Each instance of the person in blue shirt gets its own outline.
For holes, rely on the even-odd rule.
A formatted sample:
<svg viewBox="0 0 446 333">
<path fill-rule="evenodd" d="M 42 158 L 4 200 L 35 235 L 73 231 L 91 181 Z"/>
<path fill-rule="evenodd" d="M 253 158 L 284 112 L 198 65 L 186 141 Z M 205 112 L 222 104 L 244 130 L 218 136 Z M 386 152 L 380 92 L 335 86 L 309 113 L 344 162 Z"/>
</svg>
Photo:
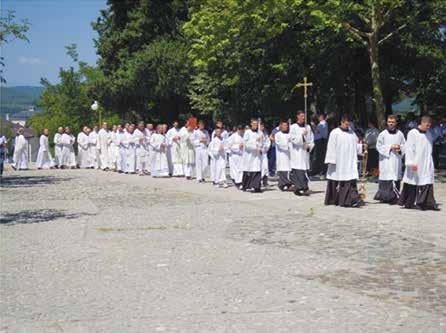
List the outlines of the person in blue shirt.
<svg viewBox="0 0 446 333">
<path fill-rule="evenodd" d="M 312 175 L 319 175 L 323 176 L 326 172 L 326 166 L 324 162 L 327 147 L 328 133 L 329 133 L 328 124 L 326 120 L 326 114 L 318 114 L 319 121 L 317 125 L 313 122 L 311 123 L 312 129 L 314 133 L 315 151 L 315 157 L 314 162 L 312 168 Z"/>
</svg>

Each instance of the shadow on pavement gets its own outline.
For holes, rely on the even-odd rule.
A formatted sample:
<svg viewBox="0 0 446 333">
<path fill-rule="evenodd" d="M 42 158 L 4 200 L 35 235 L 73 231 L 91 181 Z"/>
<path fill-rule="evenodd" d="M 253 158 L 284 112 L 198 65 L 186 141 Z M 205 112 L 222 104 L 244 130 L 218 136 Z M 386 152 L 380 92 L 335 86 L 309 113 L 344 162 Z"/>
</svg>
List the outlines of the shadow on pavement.
<svg viewBox="0 0 446 333">
<path fill-rule="evenodd" d="M 75 219 L 84 216 L 91 216 L 96 214 L 84 213 L 68 213 L 62 210 L 48 209 L 41 209 L 37 210 L 27 210 L 14 213 L 9 213 L 3 214 L 0 218 L 0 225 L 32 224 L 36 223 L 49 222 L 60 218 L 67 219 Z"/>
<path fill-rule="evenodd" d="M 71 180 L 71 178 L 63 178 L 51 176 L 9 176 L 0 178 L 0 187 L 5 188 L 33 187 L 34 186 L 47 185 L 58 184 L 58 183 Z"/>
</svg>

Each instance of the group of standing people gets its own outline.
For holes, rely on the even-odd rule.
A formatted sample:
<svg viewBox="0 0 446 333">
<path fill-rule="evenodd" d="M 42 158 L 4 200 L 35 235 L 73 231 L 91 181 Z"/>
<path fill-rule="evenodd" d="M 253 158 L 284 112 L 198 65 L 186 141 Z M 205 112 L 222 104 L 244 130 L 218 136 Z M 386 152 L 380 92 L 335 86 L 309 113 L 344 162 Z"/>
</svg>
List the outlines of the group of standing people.
<svg viewBox="0 0 446 333">
<path fill-rule="evenodd" d="M 90 168 L 129 174 L 150 175 L 154 177 L 184 177 L 189 180 L 195 179 L 201 184 L 208 176 L 215 186 L 227 188 L 231 183 L 242 191 L 261 192 L 263 186 L 267 185 L 270 165 L 268 157 L 271 146 L 275 151 L 275 170 L 278 176 L 278 188 L 283 191 L 293 191 L 296 196 L 310 196 L 309 179 L 311 153 L 315 148 L 316 173 L 326 173 L 327 183 L 325 204 L 347 207 L 358 207 L 362 205 L 358 190 L 358 161 L 368 150 L 368 145 L 357 136 L 348 117 L 342 117 L 340 125 L 329 133 L 325 118 L 322 114 L 318 125 L 306 124 L 305 113 L 298 110 L 295 124 L 282 120 L 269 136 L 260 120 L 252 118 L 249 126 L 237 126 L 230 134 L 219 120 L 211 135 L 205 128 L 205 123 L 191 118 L 182 128 L 177 120 L 169 130 L 166 124 L 157 125 L 140 123 L 135 124 L 115 125 L 109 130 L 107 123 L 103 123 L 101 129 L 84 127 L 75 139 L 70 128 L 59 128 L 54 137 L 55 160 L 49 151 L 48 130 L 43 130 L 37 160 L 37 169 L 60 168 Z M 432 154 L 434 139 L 429 131 L 432 121 L 430 117 L 422 117 L 419 126 L 409 132 L 406 140 L 402 132 L 397 129 L 397 117 L 392 115 L 387 119 L 387 128 L 377 135 L 376 148 L 379 154 L 379 189 L 374 199 L 384 203 L 399 204 L 407 208 L 438 209 L 433 193 L 434 169 Z M 16 141 L 13 168 L 24 169 L 22 140 L 20 130 Z M 226 169 L 229 164 L 231 182 L 227 178 Z M 400 180 L 405 184 L 400 194 Z M 77 158 L 74 147 L 77 141 Z"/>
</svg>

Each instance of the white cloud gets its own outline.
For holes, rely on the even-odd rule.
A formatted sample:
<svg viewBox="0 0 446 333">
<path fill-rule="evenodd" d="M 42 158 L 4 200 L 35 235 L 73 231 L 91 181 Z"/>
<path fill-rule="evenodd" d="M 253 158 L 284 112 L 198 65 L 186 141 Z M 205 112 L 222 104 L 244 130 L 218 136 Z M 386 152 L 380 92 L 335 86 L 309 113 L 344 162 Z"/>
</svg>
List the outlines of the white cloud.
<svg viewBox="0 0 446 333">
<path fill-rule="evenodd" d="M 34 57 L 28 57 L 23 56 L 19 57 L 19 63 L 23 64 L 32 65 L 38 65 L 42 63 L 41 59 Z"/>
</svg>

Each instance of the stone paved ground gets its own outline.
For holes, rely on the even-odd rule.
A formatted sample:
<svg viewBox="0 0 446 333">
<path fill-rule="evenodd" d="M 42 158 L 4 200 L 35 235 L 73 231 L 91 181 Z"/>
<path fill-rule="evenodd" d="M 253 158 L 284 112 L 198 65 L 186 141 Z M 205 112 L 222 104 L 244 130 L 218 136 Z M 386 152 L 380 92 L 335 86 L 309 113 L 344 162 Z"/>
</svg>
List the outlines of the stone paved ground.
<svg viewBox="0 0 446 333">
<path fill-rule="evenodd" d="M 208 184 L 199 184 L 181 179 L 155 179 L 84 170 L 8 172 L 1 183 L 0 257 L 1 263 L 0 332 L 400 332 L 446 332 L 446 183 L 435 186 L 437 200 L 444 205 L 441 212 L 410 211 L 370 202 L 367 207 L 356 210 L 322 206 L 325 182 L 311 182 L 315 194 L 308 198 L 297 198 L 291 193 L 282 193 L 273 188 L 260 195 L 240 192 L 233 189 L 216 189 Z M 368 186 L 368 199 L 372 198 L 376 185 Z"/>
</svg>

